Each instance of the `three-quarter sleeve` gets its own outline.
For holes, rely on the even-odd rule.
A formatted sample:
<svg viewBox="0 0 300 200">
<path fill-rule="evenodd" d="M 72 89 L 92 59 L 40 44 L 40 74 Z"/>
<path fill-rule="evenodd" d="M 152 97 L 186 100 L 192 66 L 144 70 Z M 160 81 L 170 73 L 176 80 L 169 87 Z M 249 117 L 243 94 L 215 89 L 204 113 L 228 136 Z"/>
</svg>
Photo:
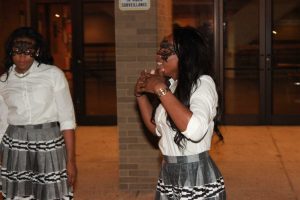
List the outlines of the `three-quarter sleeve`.
<svg viewBox="0 0 300 200">
<path fill-rule="evenodd" d="M 211 78 L 202 78 L 198 85 L 195 92 L 192 95 L 190 101 L 190 109 L 193 114 L 189 121 L 187 128 L 182 134 L 183 134 L 188 138 L 193 141 L 200 141 L 204 137 L 208 130 L 210 123 L 212 123 L 216 113 L 218 98 L 214 82 Z"/>
<path fill-rule="evenodd" d="M 56 69 L 55 71 L 54 69 L 54 81 L 55 79 L 54 94 L 55 102 L 57 107 L 59 123 L 60 123 L 60 128 L 61 130 L 74 129 L 76 128 L 76 124 L 75 117 L 74 108 L 69 88 L 68 83 L 64 74 L 60 69 Z"/>
<path fill-rule="evenodd" d="M 3 97 L 0 94 L 0 141 L 1 141 L 4 134 L 8 126 L 7 117 L 8 113 L 8 109 L 7 106 L 4 101 Z"/>
</svg>

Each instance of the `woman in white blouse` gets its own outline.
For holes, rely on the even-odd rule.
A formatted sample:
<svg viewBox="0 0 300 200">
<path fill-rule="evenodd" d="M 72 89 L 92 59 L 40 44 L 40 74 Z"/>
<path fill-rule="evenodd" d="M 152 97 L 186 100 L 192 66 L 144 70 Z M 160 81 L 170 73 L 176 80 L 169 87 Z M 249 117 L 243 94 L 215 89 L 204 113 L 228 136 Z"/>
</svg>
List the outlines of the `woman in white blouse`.
<svg viewBox="0 0 300 200">
<path fill-rule="evenodd" d="M 215 84 L 212 78 L 212 68 L 209 43 L 206 36 L 202 33 L 191 27 L 178 27 L 174 29 L 173 34 L 165 38 L 161 43 L 157 61 L 158 67 L 155 71 L 147 72 L 142 72 L 136 83 L 135 94 L 142 118 L 147 128 L 153 133 L 160 137 L 159 147 L 163 155 L 163 161 L 160 175 L 156 191 L 156 200 L 163 199 L 199 199 L 222 200 L 226 199 L 224 181 L 220 172 L 210 157 L 208 152 L 210 148 L 212 136 L 214 132 L 214 119 L 217 113 L 218 97 Z M 149 100 L 149 94 L 154 94 L 158 101 L 157 105 Z"/>
<path fill-rule="evenodd" d="M 0 83 L 0 134 L 2 138 L 1 145 L 1 170 L 2 192 L 3 197 L 7 199 L 71 199 L 73 195 L 72 187 L 75 183 L 77 171 L 75 160 L 75 139 L 74 130 L 76 125 L 73 105 L 69 90 L 68 84 L 63 72 L 55 66 L 51 65 L 52 59 L 45 46 L 42 36 L 32 28 L 28 27 L 21 27 L 12 32 L 7 41 L 6 46 L 6 58 L 5 62 L 6 72 L 1 76 Z"/>
</svg>

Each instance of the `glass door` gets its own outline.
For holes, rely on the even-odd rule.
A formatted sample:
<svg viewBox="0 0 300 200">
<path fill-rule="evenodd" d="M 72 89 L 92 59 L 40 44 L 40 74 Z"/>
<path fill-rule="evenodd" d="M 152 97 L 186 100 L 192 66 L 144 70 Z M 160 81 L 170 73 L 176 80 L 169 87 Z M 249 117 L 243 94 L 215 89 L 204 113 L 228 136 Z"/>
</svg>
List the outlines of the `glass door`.
<svg viewBox="0 0 300 200">
<path fill-rule="evenodd" d="M 223 45 L 223 86 L 222 84 L 224 99 L 224 122 L 227 124 L 299 124 L 300 112 L 300 57 L 298 56 L 300 52 L 300 0 L 248 0 L 244 1 L 234 0 L 223 0 L 223 23 L 222 27 Z"/>
<path fill-rule="evenodd" d="M 78 119 L 82 125 L 116 125 L 116 115 L 117 111 L 116 106 L 116 86 L 115 63 L 115 36 L 114 32 L 115 28 L 114 17 L 114 1 L 94 1 L 90 1 L 78 0 L 74 2 L 73 7 L 74 13 L 79 13 L 74 18 L 77 33 L 74 33 L 74 66 L 76 66 L 74 71 L 77 94 L 76 99 L 76 103 L 78 110 Z"/>
<path fill-rule="evenodd" d="M 113 3 L 103 3 L 99 4 L 91 3 L 85 3 L 83 7 L 83 14 L 84 18 L 83 22 L 84 30 L 83 43 L 84 65 L 85 71 L 84 75 L 85 79 L 85 97 L 86 101 L 85 108 L 87 115 L 113 115 L 116 111 L 115 85 L 116 81 L 115 74 L 115 63 L 114 28 Z"/>
<path fill-rule="evenodd" d="M 263 78 L 260 74 L 264 72 L 264 68 L 261 66 L 260 59 L 260 47 L 263 42 L 260 36 L 260 0 L 247 0 L 243 1 L 237 0 L 223 0 L 223 7 L 224 12 L 223 19 L 223 68 L 223 91 L 224 111 L 223 111 L 225 123 L 246 124 L 258 123 L 260 119 L 260 116 L 264 111 L 261 103 L 264 97 L 261 93 L 263 85 Z"/>
<path fill-rule="evenodd" d="M 267 112 L 269 122 L 275 124 L 300 124 L 300 55 L 300 0 L 272 0 L 274 1 L 269 1 L 271 13 L 270 22 L 267 26 L 268 43 L 271 43 L 270 48 L 267 48 L 267 52 L 270 56 L 270 61 L 267 65 L 267 76 L 270 83 L 268 87 L 270 94 L 268 101 L 269 105 Z"/>
</svg>

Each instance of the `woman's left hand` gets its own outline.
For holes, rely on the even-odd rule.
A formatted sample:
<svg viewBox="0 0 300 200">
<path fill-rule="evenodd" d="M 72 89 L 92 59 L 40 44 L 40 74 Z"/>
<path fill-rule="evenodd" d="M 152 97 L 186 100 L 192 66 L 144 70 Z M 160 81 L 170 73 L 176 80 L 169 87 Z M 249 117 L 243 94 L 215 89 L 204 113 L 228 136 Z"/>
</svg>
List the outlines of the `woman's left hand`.
<svg viewBox="0 0 300 200">
<path fill-rule="evenodd" d="M 154 74 L 145 72 L 144 76 L 145 76 L 144 80 L 144 84 L 143 91 L 146 92 L 151 93 L 155 93 L 158 89 L 167 87 L 165 81 L 165 77 L 157 72 L 153 73 Z"/>
<path fill-rule="evenodd" d="M 67 168 L 68 184 L 69 186 L 73 186 L 74 188 L 76 180 L 77 176 L 77 170 L 76 163 L 71 161 L 68 161 L 67 164 Z"/>
</svg>

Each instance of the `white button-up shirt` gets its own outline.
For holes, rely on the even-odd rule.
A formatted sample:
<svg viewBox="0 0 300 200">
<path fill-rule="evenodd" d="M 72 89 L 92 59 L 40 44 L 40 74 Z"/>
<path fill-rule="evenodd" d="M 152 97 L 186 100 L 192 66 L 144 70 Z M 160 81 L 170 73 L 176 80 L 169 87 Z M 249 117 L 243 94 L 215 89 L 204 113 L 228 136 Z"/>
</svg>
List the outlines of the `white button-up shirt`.
<svg viewBox="0 0 300 200">
<path fill-rule="evenodd" d="M 213 120 L 216 115 L 216 111 L 218 103 L 218 97 L 215 84 L 213 80 L 210 76 L 204 75 L 200 77 L 197 86 L 192 89 L 192 94 L 190 100 L 190 109 L 193 114 L 188 123 L 187 129 L 181 134 L 188 138 L 185 149 L 180 149 L 174 141 L 174 137 L 176 133 L 168 124 L 166 118 L 167 117 L 166 112 L 162 105 L 157 108 L 155 116 L 156 129 L 156 133 L 160 138 L 159 147 L 163 155 L 172 156 L 184 156 L 198 154 L 202 152 L 206 151 L 210 149 L 214 126 L 214 122 Z M 174 92 L 177 86 L 177 81 L 171 80 L 170 90 Z"/>
<path fill-rule="evenodd" d="M 58 121 L 60 124 L 60 130 L 73 129 L 76 127 L 74 109 L 67 81 L 63 72 L 58 67 L 39 63 L 35 61 L 25 74 L 18 74 L 15 70 L 15 65 L 11 66 L 8 78 L 5 82 L 6 74 L 1 75 L 0 90 L 0 137 L 4 134 L 8 124 L 17 125 L 32 125 Z"/>
</svg>

